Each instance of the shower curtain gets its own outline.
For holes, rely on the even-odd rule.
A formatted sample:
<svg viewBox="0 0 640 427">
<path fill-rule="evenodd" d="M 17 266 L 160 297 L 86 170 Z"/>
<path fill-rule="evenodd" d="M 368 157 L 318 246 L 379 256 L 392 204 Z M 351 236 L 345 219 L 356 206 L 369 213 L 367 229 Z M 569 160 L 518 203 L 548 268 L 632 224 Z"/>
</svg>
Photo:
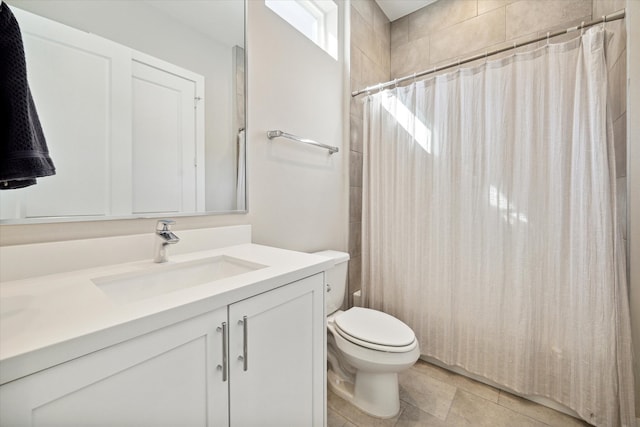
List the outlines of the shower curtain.
<svg viewBox="0 0 640 427">
<path fill-rule="evenodd" d="M 607 71 L 604 55 L 604 29 L 593 28 L 577 39 L 512 56 L 367 96 L 364 101 L 363 242 L 362 289 L 366 305 L 395 315 L 411 326 L 419 339 L 422 353 L 486 378 L 521 394 L 544 396 L 573 409 L 588 422 L 600 426 L 634 426 L 630 325 L 624 249 L 616 217 L 615 169 L 613 137 L 607 114 Z"/>
</svg>

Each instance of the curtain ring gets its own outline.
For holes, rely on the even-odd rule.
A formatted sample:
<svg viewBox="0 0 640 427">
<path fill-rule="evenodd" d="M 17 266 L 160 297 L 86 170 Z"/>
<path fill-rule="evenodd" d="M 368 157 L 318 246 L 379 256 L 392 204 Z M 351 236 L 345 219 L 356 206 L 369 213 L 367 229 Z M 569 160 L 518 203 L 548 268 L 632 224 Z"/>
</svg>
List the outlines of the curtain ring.
<svg viewBox="0 0 640 427">
<path fill-rule="evenodd" d="M 548 31 L 546 35 L 546 45 L 549 46 L 550 40 L 550 32 Z"/>
<path fill-rule="evenodd" d="M 580 29 L 581 27 L 581 36 L 584 35 L 584 26 L 585 22 L 583 20 L 581 23 Z"/>
<path fill-rule="evenodd" d="M 413 74 L 412 80 L 415 85 L 416 81 L 417 74 L 415 71 Z"/>
<path fill-rule="evenodd" d="M 488 51 L 485 51 L 485 62 L 484 60 L 485 65 L 487 64 L 488 60 Z"/>
<path fill-rule="evenodd" d="M 603 31 L 605 29 L 605 25 L 607 21 L 607 17 L 608 16 L 604 15 L 602 17 L 602 27 Z"/>
</svg>

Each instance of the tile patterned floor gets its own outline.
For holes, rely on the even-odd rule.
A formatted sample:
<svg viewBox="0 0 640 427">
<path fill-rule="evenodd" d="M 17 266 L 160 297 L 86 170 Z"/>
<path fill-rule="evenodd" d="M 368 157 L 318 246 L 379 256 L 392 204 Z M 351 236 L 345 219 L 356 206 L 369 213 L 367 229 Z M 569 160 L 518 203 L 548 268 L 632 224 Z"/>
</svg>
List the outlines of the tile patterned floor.
<svg viewBox="0 0 640 427">
<path fill-rule="evenodd" d="M 401 410 L 395 418 L 383 420 L 369 416 L 328 390 L 328 427 L 412 427 L 416 426 L 453 427 L 471 426 L 476 427 L 507 427 L 550 426 L 557 427 L 590 426 L 585 422 L 486 385 L 419 360 L 412 368 L 400 375 L 400 388 Z"/>
</svg>

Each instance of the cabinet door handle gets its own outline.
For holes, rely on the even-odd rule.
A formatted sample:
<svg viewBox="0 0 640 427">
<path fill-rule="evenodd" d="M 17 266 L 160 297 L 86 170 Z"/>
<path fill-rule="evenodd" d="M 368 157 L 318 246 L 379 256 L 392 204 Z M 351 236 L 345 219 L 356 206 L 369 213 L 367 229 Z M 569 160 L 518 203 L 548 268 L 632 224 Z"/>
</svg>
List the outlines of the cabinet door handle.
<svg viewBox="0 0 640 427">
<path fill-rule="evenodd" d="M 243 354 L 239 357 L 243 362 L 243 370 L 246 371 L 248 370 L 248 320 L 246 314 L 239 323 L 243 323 Z"/>
<path fill-rule="evenodd" d="M 225 382 L 227 381 L 228 369 L 228 342 L 227 323 L 223 321 L 222 327 L 218 327 L 217 330 L 222 332 L 222 368 L 221 366 L 222 372 L 222 381 Z"/>
</svg>

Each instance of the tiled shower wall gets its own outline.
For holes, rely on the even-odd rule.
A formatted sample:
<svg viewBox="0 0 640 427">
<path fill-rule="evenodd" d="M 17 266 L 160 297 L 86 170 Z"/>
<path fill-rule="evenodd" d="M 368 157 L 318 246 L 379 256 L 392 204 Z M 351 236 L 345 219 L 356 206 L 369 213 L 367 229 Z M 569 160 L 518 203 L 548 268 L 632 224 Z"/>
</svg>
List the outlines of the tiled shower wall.
<svg viewBox="0 0 640 427">
<path fill-rule="evenodd" d="M 382 82 L 409 75 L 476 54 L 512 45 L 555 30 L 567 28 L 607 15 L 624 8 L 626 0 L 440 0 L 390 24 L 374 0 L 352 0 L 351 15 L 351 91 Z M 607 56 L 613 126 L 616 144 L 617 188 L 620 217 L 626 239 L 626 39 L 624 20 L 606 24 L 615 35 L 608 41 Z M 354 291 L 361 288 L 362 150 L 362 107 L 361 96 L 351 100 L 350 120 L 351 132 L 350 173 L 350 206 L 349 249 L 351 256 L 349 279 L 349 299 Z M 555 38 L 554 43 L 563 39 Z"/>
<path fill-rule="evenodd" d="M 372 0 L 351 0 L 351 30 L 350 77 L 352 91 L 381 82 L 389 80 L 390 72 L 390 22 L 376 3 Z M 349 269 L 348 306 L 352 305 L 352 293 L 361 288 L 361 231 L 362 209 L 362 171 L 363 153 L 362 136 L 363 123 L 362 96 L 351 99 L 350 118 L 350 190 L 349 197 L 350 201 L 349 216 L 349 251 L 351 258 Z"/>
</svg>

